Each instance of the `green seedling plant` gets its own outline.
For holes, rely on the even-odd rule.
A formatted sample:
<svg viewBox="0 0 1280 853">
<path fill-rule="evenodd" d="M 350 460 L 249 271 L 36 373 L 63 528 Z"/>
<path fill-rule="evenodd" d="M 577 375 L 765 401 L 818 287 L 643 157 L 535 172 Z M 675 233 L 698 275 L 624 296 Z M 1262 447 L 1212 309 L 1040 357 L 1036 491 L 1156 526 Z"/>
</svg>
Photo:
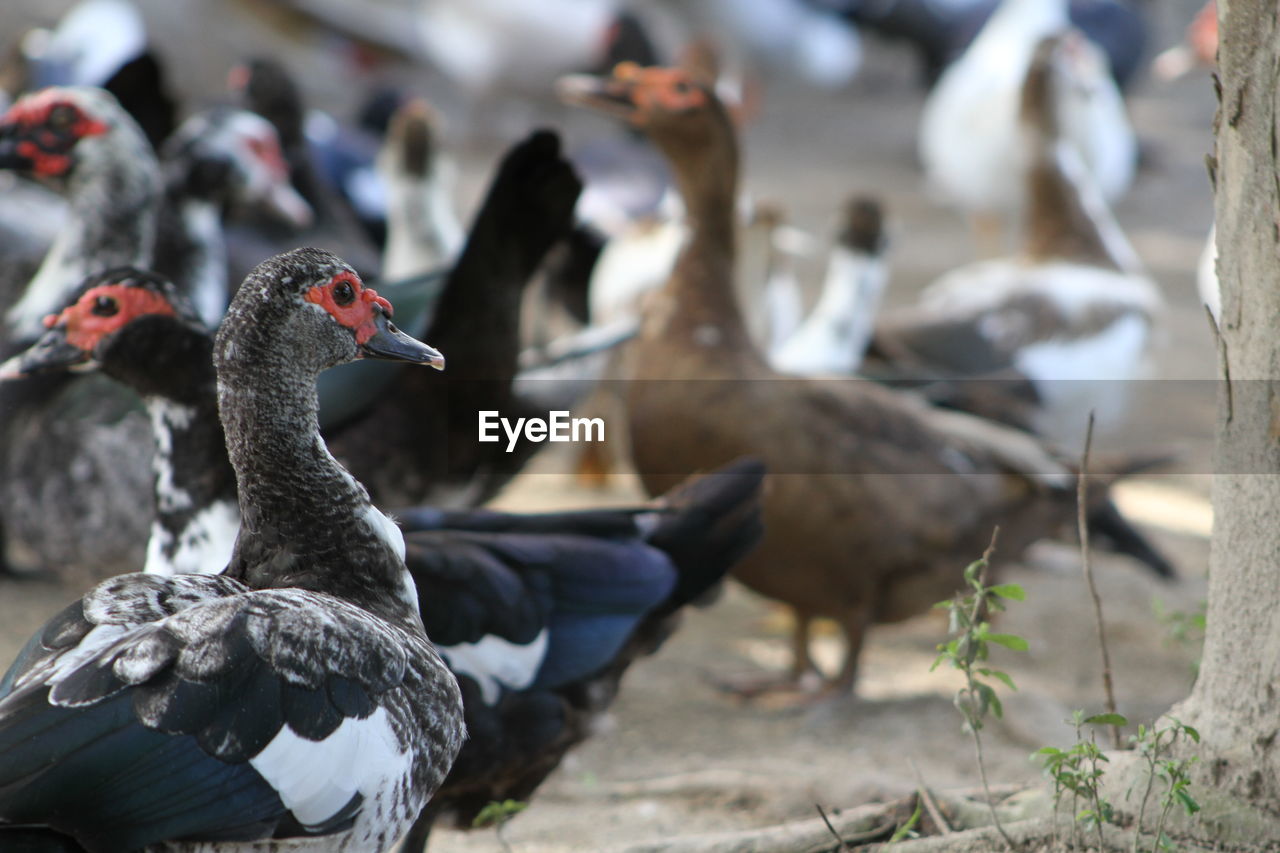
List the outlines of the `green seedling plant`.
<svg viewBox="0 0 1280 853">
<path fill-rule="evenodd" d="M 962 672 L 966 684 L 957 691 L 953 701 L 964 720 L 964 728 L 972 734 L 981 781 L 994 824 L 1009 849 L 1014 849 L 1014 843 L 1000 822 L 991 796 L 980 733 L 988 713 L 999 719 L 1003 716 L 1003 707 L 995 689 L 986 679 L 993 679 L 1016 691 L 1016 686 L 1009 675 L 988 665 L 991 645 L 1000 645 L 1015 651 L 1027 651 L 1027 641 L 1018 635 L 991 632 L 989 614 L 1005 610 L 1005 600 L 1025 601 L 1025 591 L 1016 584 L 986 585 L 986 576 L 998 533 L 997 529 L 990 544 L 980 559 L 970 564 L 964 571 L 964 580 L 969 592 L 935 606 L 949 611 L 949 641 L 938 645 L 939 653 L 930 671 L 945 663 Z"/>
<path fill-rule="evenodd" d="M 472 827 L 479 828 L 493 826 L 498 840 L 504 851 L 511 853 L 512 847 L 505 837 L 504 832 L 506 824 L 516 815 L 528 808 L 528 803 L 509 799 L 504 801 L 491 801 L 483 807 L 473 820 Z"/>
<path fill-rule="evenodd" d="M 1073 839 L 1078 827 L 1095 830 L 1099 849 L 1104 849 L 1102 826 L 1114 818 L 1113 806 L 1101 794 L 1101 781 L 1108 758 L 1096 744 L 1096 732 L 1091 727 L 1087 740 L 1084 736 L 1085 726 L 1127 726 L 1127 719 L 1120 714 L 1106 713 L 1085 717 L 1084 712 L 1077 709 L 1068 722 L 1075 728 L 1076 744 L 1064 750 L 1054 747 L 1043 747 L 1031 756 L 1042 761 L 1045 773 L 1053 780 L 1054 794 L 1054 834 L 1057 835 L 1057 813 L 1065 793 L 1072 796 Z"/>
<path fill-rule="evenodd" d="M 1177 758 L 1170 756 L 1175 743 L 1184 738 L 1198 744 L 1201 737 L 1196 729 L 1170 717 L 1168 725 L 1147 727 L 1139 724 L 1137 735 L 1132 738 L 1134 746 L 1146 764 L 1148 771 L 1147 783 L 1139 810 L 1133 849 L 1134 853 L 1138 850 L 1138 840 L 1142 835 L 1146 810 L 1157 778 L 1164 782 L 1165 790 L 1160 800 L 1161 808 L 1150 853 L 1160 850 L 1170 851 L 1176 848 L 1164 833 L 1167 817 L 1179 805 L 1189 817 L 1199 812 L 1200 806 L 1191 793 L 1190 769 L 1199 759 L 1195 756 Z"/>
</svg>

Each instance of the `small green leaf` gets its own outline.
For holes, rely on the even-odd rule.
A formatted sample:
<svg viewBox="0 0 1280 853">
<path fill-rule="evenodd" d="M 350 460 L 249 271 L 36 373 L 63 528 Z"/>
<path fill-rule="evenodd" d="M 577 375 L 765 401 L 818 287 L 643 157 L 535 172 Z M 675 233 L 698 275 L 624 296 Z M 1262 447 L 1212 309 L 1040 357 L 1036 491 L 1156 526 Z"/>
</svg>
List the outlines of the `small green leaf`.
<svg viewBox="0 0 1280 853">
<path fill-rule="evenodd" d="M 1058 748 L 1050 746 L 1045 746 L 1036 751 L 1033 755 L 1058 755 L 1063 754 L 1062 750 Z"/>
<path fill-rule="evenodd" d="M 1182 804 L 1188 815 L 1193 815 L 1200 811 L 1201 807 L 1199 803 L 1184 789 L 1180 789 L 1175 792 L 1176 797 Z"/>
<path fill-rule="evenodd" d="M 472 827 L 477 828 L 503 824 L 512 817 L 528 807 L 528 803 L 509 799 L 504 801 L 491 801 L 483 807 L 473 820 Z"/>
<path fill-rule="evenodd" d="M 984 638 L 990 642 L 995 643 L 1016 651 L 1027 651 L 1029 646 L 1026 640 L 1018 635 L 998 633 L 990 633 Z"/>
<path fill-rule="evenodd" d="M 1183 731 L 1196 743 L 1200 743 L 1200 734 L 1196 729 L 1188 725 L 1182 724 Z"/>
<path fill-rule="evenodd" d="M 998 679 L 1012 690 L 1018 690 L 1012 679 L 1008 674 L 1001 671 L 988 668 L 979 669 L 980 674 Z"/>
<path fill-rule="evenodd" d="M 1105 713 L 1086 718 L 1083 722 L 1092 725 L 1107 725 L 1124 726 L 1128 724 L 1127 718 L 1120 714 L 1116 713 Z"/>
<path fill-rule="evenodd" d="M 1024 589 L 1019 584 L 1000 584 L 989 587 L 989 592 L 996 596 L 1007 599 L 1020 601 L 1024 601 L 1026 597 Z"/>
</svg>

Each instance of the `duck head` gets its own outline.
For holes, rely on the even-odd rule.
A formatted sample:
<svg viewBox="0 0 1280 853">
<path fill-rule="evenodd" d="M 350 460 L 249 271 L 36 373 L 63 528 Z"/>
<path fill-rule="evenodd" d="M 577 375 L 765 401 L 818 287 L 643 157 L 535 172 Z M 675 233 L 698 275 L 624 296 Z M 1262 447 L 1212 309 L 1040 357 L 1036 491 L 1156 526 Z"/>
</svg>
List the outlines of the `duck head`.
<svg viewBox="0 0 1280 853">
<path fill-rule="evenodd" d="M 146 325 L 152 322 L 182 322 L 195 327 L 200 326 L 194 310 L 171 283 L 163 277 L 131 267 L 125 267 L 94 274 L 81 283 L 69 304 L 60 313 L 48 315 L 44 320 L 45 332 L 32 346 L 0 365 L 0 380 L 20 378 L 44 372 L 63 371 L 84 372 L 99 369 L 110 348 L 126 335 L 146 336 Z"/>
<path fill-rule="evenodd" d="M 126 116 L 110 94 L 102 90 L 85 87 L 51 87 L 18 99 L 0 118 L 0 167 L 26 173 L 41 179 L 55 180 L 66 177 L 75 167 L 82 141 L 105 136 Z"/>
<path fill-rule="evenodd" d="M 215 362 L 219 372 L 261 368 L 272 369 L 271 359 L 287 354 L 295 370 L 316 373 L 335 365 L 363 358 L 394 360 L 444 369 L 442 353 L 402 332 L 391 321 L 393 309 L 389 302 L 364 284 L 354 270 L 331 253 L 312 248 L 299 248 L 266 260 L 251 272 L 233 300 L 215 343 Z"/>
<path fill-rule="evenodd" d="M 189 196 L 240 209 L 261 209 L 298 228 L 308 227 L 313 219 L 312 209 L 293 187 L 275 128 L 266 119 L 245 110 L 223 107 L 202 112 L 185 121 L 164 144 L 161 153 L 166 168 Z"/>
<path fill-rule="evenodd" d="M 632 63 L 621 63 L 607 76 L 572 75 L 561 78 L 557 84 L 558 95 L 567 103 L 585 107 L 621 120 L 644 133 L 670 155 L 696 146 L 703 147 L 732 132 L 732 125 L 724 108 L 705 79 L 700 75 L 681 68 L 641 67 Z"/>
</svg>

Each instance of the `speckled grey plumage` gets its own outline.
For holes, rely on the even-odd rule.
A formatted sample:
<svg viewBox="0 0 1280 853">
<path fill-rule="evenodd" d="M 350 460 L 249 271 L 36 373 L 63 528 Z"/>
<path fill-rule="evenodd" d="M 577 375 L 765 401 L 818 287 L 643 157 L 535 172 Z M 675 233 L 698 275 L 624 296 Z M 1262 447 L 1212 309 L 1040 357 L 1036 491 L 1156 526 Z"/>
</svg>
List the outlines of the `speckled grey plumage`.
<svg viewBox="0 0 1280 853">
<path fill-rule="evenodd" d="M 88 377 L 51 384 L 46 377 L 0 385 L 0 408 L 6 413 L 0 426 L 0 508 L 10 555 L 17 562 L 51 569 L 76 583 L 141 566 L 152 508 L 150 427 L 135 397 L 103 377 Z M 70 223 L 52 246 L 35 280 L 53 301 L 41 297 L 27 304 L 30 317 L 58 309 L 87 273 L 122 264 L 146 265 L 152 254 L 160 179 L 158 166 L 141 131 L 108 94 L 95 90 L 69 89 L 81 108 L 112 125 L 110 132 L 77 142 L 72 170 L 52 185 L 70 201 Z M 10 350 L 31 337 L 29 326 L 8 331 L 0 347 Z"/>
</svg>

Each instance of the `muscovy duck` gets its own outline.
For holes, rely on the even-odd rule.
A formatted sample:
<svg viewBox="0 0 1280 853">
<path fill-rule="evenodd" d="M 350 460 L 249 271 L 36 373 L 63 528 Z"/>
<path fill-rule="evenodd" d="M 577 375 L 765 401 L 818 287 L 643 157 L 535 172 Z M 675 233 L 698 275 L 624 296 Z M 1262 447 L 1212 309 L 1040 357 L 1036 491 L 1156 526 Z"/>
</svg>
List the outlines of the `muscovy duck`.
<svg viewBox="0 0 1280 853">
<path fill-rule="evenodd" d="M 43 824 L 93 851 L 351 851 L 385 851 L 405 832 L 444 778 L 464 738 L 459 687 L 424 634 L 399 529 L 369 502 L 366 491 L 327 453 L 317 427 L 315 377 L 328 366 L 365 356 L 443 367 L 441 354 L 394 329 L 390 304 L 362 285 L 352 269 L 328 253 L 303 248 L 264 262 L 239 289 L 215 344 L 219 405 L 239 486 L 243 525 L 231 563 L 223 575 L 126 575 L 105 581 L 51 620 L 30 642 L 0 683 L 0 841 L 10 824 Z"/>
<path fill-rule="evenodd" d="M 790 685 L 811 669 L 807 633 L 813 617 L 825 616 L 839 623 L 849 646 L 829 691 L 852 693 L 863 639 L 872 624 L 902 620 L 923 612 L 959 588 L 963 566 L 956 554 L 982 553 L 997 523 L 1001 529 L 1000 559 L 1015 559 L 1034 541 L 1054 534 L 1074 512 L 1074 471 L 1035 438 L 968 415 L 931 408 L 916 399 L 866 382 L 779 379 L 749 340 L 733 290 L 738 151 L 734 128 L 711 89 L 677 69 L 623 67 L 607 78 L 575 77 L 561 81 L 562 97 L 624 121 L 645 133 L 670 161 L 689 214 L 690 236 L 664 289 L 646 308 L 640 334 L 629 346 L 626 400 L 633 463 L 649 493 L 661 493 L 689 471 L 704 470 L 747 454 L 762 459 L 771 471 L 764 498 L 765 535 L 759 547 L 734 568 L 735 576 L 753 590 L 787 604 L 797 617 Z M 1107 489 L 1094 488 L 1093 498 L 1104 502 Z"/>
<path fill-rule="evenodd" d="M 274 126 L 253 112 L 220 106 L 197 114 L 186 120 L 163 145 L 161 153 L 166 187 L 152 268 L 175 282 L 195 303 L 205 324 L 212 328 L 220 321 L 230 296 L 223 219 L 229 215 L 259 212 L 273 215 L 294 228 L 305 228 L 312 220 L 312 210 L 292 186 Z"/>
<path fill-rule="evenodd" d="M 760 536 L 758 494 L 763 472 L 757 463 L 743 462 L 685 484 L 651 504 L 636 508 L 518 515 L 488 511 L 448 511 L 418 507 L 395 514 L 406 535 L 406 561 L 418 591 L 425 629 L 462 685 L 470 738 L 434 804 L 415 825 L 407 850 L 419 849 L 437 817 L 450 813 L 463 828 L 489 800 L 526 799 L 569 750 L 592 733 L 592 720 L 607 709 L 631 660 L 655 650 L 675 626 L 681 608 L 706 593 Z M 164 279 L 126 268 L 91 278 L 35 346 L 0 367 L 0 376 L 97 367 L 143 394 L 153 415 L 157 446 L 157 513 L 146 572 L 222 571 L 238 524 L 235 486 L 214 407 L 212 341 L 180 294 Z M 118 309 L 104 318 L 107 302 Z"/>
<path fill-rule="evenodd" d="M 140 563 L 147 512 L 138 513 L 151 500 L 148 469 L 151 441 L 136 399 L 96 377 L 74 382 L 10 383 L 0 391 L 0 509 L 11 553 L 57 568 L 67 577 L 91 578 L 96 567 L 109 567 L 113 574 Z M 59 309 L 85 276 L 105 266 L 148 263 L 152 255 L 162 185 L 158 164 L 143 134 L 108 93 L 96 89 L 54 87 L 19 99 L 0 119 L 0 167 L 33 176 L 68 199 L 69 218 L 19 299 L 9 284 L 5 331 L 0 332 L 0 354 L 34 340 L 42 332 L 42 317 Z M 107 503 L 89 498 L 97 487 L 116 497 Z"/>
<path fill-rule="evenodd" d="M 0 168 L 15 170 L 48 184 L 69 200 L 72 210 L 68 226 L 59 234 L 36 275 L 16 302 L 6 309 L 5 319 L 12 342 L 29 342 L 39 335 L 41 318 L 58 309 L 85 275 L 107 266 L 147 264 L 151 258 L 161 186 L 158 166 L 145 137 L 112 96 L 102 90 L 84 87 L 53 87 L 18 99 L 0 119 Z"/>
<path fill-rule="evenodd" d="M 379 254 L 351 207 L 338 192 L 324 181 L 315 167 L 305 129 L 307 111 L 296 81 L 283 64 L 271 58 L 256 58 L 232 69 L 229 83 L 239 98 L 239 105 L 266 118 L 276 129 L 293 185 L 313 209 L 314 221 L 302 231 L 273 222 L 254 222 L 251 227 L 236 227 L 229 232 L 232 277 L 237 280 L 262 257 L 286 245 L 311 245 L 333 251 L 346 259 L 366 278 L 375 279 L 379 272 Z"/>
</svg>

